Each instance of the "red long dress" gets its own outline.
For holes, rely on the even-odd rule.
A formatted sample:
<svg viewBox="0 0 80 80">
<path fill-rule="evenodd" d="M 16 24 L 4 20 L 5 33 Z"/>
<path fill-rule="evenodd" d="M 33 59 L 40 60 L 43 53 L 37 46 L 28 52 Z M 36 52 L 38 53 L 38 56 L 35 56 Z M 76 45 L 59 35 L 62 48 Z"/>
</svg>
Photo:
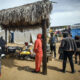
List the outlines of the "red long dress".
<svg viewBox="0 0 80 80">
<path fill-rule="evenodd" d="M 35 42 L 34 47 L 34 51 L 36 54 L 35 58 L 35 62 L 36 72 L 39 72 L 40 71 L 40 67 L 42 60 L 43 53 L 42 48 L 42 40 L 41 39 L 42 35 L 40 34 L 37 35 L 37 40 Z"/>
</svg>

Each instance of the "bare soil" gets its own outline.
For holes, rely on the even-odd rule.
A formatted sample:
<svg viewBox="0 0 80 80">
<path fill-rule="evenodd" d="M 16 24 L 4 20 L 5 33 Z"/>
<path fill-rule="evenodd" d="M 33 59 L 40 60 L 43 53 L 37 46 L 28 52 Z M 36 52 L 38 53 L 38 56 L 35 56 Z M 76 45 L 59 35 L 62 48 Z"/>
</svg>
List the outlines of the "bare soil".
<svg viewBox="0 0 80 80">
<path fill-rule="evenodd" d="M 43 75 L 42 72 L 42 65 L 41 68 L 41 72 L 39 73 L 34 73 L 30 72 L 34 69 L 35 69 L 35 61 L 33 60 L 28 61 L 26 60 L 19 60 L 14 58 L 10 58 L 2 59 L 2 64 L 1 71 L 2 75 L 1 73 L 1 79 L 0 80 L 80 80 L 80 65 L 76 64 L 74 64 L 76 72 L 77 73 L 72 74 L 71 71 L 69 62 L 67 61 L 66 69 L 66 73 L 62 73 L 61 71 L 62 67 L 62 60 L 60 60 L 58 59 L 59 55 L 57 51 L 57 55 L 56 59 L 53 58 L 51 62 L 50 60 L 47 64 L 47 75 Z M 59 43 L 57 43 L 57 49 L 56 49 L 58 52 Z"/>
</svg>

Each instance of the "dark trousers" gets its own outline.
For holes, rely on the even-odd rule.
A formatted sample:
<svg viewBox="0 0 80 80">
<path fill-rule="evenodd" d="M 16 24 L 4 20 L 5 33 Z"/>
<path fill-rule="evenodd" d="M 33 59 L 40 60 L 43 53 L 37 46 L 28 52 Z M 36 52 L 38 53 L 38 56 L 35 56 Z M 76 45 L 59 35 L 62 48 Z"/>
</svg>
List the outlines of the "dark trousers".
<svg viewBox="0 0 80 80">
<path fill-rule="evenodd" d="M 75 63 L 77 63 L 77 56 L 79 56 L 79 65 L 80 63 L 80 52 L 76 52 L 75 57 Z"/>
<path fill-rule="evenodd" d="M 60 59 L 64 60 L 63 59 L 63 53 L 60 53 L 59 58 Z"/>
<path fill-rule="evenodd" d="M 73 59 L 72 57 L 74 52 L 72 51 L 64 51 L 64 53 L 63 57 L 64 55 L 63 60 L 63 71 L 65 71 L 66 67 L 67 57 L 69 60 L 72 72 L 74 72 L 74 68 Z"/>
<path fill-rule="evenodd" d="M 55 46 L 50 46 L 51 52 L 54 51 L 54 57 L 56 57 L 56 46 L 54 45 Z"/>
</svg>

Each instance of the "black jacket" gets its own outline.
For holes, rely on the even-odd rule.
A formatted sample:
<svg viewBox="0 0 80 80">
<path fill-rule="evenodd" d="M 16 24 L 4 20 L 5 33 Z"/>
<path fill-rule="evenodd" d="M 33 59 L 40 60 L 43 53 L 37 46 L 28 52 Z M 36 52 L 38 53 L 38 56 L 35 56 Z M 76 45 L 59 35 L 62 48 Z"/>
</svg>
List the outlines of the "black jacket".
<svg viewBox="0 0 80 80">
<path fill-rule="evenodd" d="M 77 49 L 77 46 L 75 40 L 70 37 L 67 37 L 65 38 L 61 41 L 60 50 L 65 51 L 74 51 L 74 53 Z"/>
</svg>

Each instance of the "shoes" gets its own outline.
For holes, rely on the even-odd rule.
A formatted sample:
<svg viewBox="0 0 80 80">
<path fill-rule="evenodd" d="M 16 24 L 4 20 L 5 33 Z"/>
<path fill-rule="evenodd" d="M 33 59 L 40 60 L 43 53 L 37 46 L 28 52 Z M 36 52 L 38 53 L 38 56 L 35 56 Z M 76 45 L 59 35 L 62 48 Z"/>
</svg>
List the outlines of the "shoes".
<svg viewBox="0 0 80 80">
<path fill-rule="evenodd" d="M 75 70 L 70 73 L 75 73 L 76 71 Z"/>
<path fill-rule="evenodd" d="M 65 70 L 61 70 L 61 72 L 65 73 Z"/>
<path fill-rule="evenodd" d="M 75 61 L 75 64 L 77 64 L 77 61 Z"/>
<path fill-rule="evenodd" d="M 32 73 L 40 73 L 40 71 L 33 70 Z"/>
<path fill-rule="evenodd" d="M 62 72 L 65 73 L 65 71 Z"/>
</svg>

